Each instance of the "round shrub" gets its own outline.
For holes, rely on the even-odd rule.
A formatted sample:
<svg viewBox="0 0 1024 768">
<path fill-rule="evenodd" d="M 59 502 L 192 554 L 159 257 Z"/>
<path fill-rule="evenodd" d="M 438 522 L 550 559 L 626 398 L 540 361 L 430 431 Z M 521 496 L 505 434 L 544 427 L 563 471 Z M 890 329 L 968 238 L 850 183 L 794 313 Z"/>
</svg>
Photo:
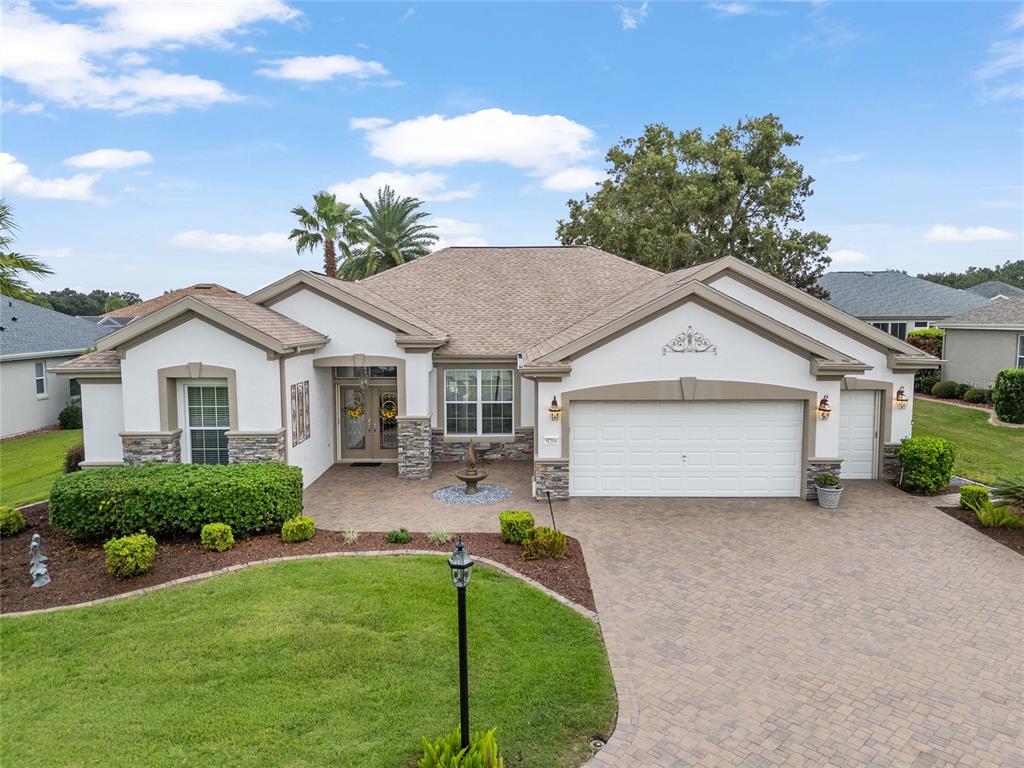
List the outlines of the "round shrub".
<svg viewBox="0 0 1024 768">
<path fill-rule="evenodd" d="M 914 385 L 914 391 L 925 394 L 930 394 L 933 386 L 941 380 L 939 374 L 933 371 L 919 371 L 915 374 Z"/>
<path fill-rule="evenodd" d="M 200 537 L 203 548 L 209 551 L 222 552 L 234 547 L 235 541 L 231 527 L 223 523 L 210 523 L 203 526 Z"/>
<path fill-rule="evenodd" d="M 59 427 L 63 430 L 78 429 L 82 429 L 82 411 L 80 406 L 74 404 L 70 404 L 61 410 L 58 416 L 58 421 Z"/>
<path fill-rule="evenodd" d="M 965 485 L 960 487 L 960 492 L 959 503 L 962 508 L 967 509 L 972 509 L 976 506 L 989 500 L 989 493 L 987 487 L 976 485 Z"/>
<path fill-rule="evenodd" d="M 966 392 L 972 388 L 970 384 L 962 383 L 957 386 L 957 393 L 956 395 L 957 399 L 964 399 Z"/>
<path fill-rule="evenodd" d="M 990 390 L 981 388 L 976 388 L 972 387 L 964 393 L 963 398 L 967 403 L 988 403 L 990 399 Z"/>
<path fill-rule="evenodd" d="M 992 391 L 991 400 L 999 419 L 1012 423 L 1024 423 L 1024 368 L 1002 370 L 997 374 Z"/>
<path fill-rule="evenodd" d="M 310 517 L 304 516 L 298 516 L 286 520 L 282 526 L 281 531 L 282 540 L 287 543 L 297 543 L 311 539 L 313 537 L 315 530 L 314 520 Z"/>
<path fill-rule="evenodd" d="M 152 567 L 155 559 L 157 544 L 155 538 L 143 532 L 109 540 L 103 546 L 106 557 L 106 566 L 109 573 L 116 578 L 130 578 L 149 571 Z"/>
<path fill-rule="evenodd" d="M 78 443 L 68 447 L 66 451 L 63 470 L 65 474 L 79 471 L 81 462 L 85 460 L 85 452 L 84 443 Z"/>
<path fill-rule="evenodd" d="M 567 541 L 564 533 L 544 526 L 533 529 L 527 539 L 523 541 L 523 547 L 521 555 L 524 560 L 549 559 L 559 559 L 564 558 L 567 550 Z"/>
<path fill-rule="evenodd" d="M 944 399 L 952 399 L 957 397 L 959 386 L 957 382 L 947 380 L 943 380 L 938 382 L 932 387 L 931 394 L 936 397 Z"/>
<path fill-rule="evenodd" d="M 912 491 L 928 494 L 938 494 L 950 484 L 957 451 L 954 443 L 943 438 L 927 436 L 906 437 L 901 443 L 898 453 L 902 469 L 901 485 Z"/>
<path fill-rule="evenodd" d="M 499 513 L 499 521 L 502 541 L 509 544 L 521 544 L 533 529 L 535 524 L 534 517 L 529 511 L 517 510 L 510 510 Z"/>
<path fill-rule="evenodd" d="M 0 507 L 0 536 L 5 537 L 16 535 L 26 528 L 26 521 L 21 511 L 15 508 L 6 506 Z"/>
</svg>

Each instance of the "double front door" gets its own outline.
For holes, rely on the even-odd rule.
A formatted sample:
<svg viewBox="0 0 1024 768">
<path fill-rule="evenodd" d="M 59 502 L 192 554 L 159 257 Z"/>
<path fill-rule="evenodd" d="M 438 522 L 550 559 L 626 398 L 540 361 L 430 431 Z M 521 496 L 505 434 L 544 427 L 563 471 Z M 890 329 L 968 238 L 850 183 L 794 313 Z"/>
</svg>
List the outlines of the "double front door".
<svg viewBox="0 0 1024 768">
<path fill-rule="evenodd" d="M 339 419 L 338 460 L 343 461 L 376 461 L 397 460 L 398 436 L 397 432 L 398 398 L 397 387 L 371 386 L 366 388 L 338 385 Z"/>
</svg>

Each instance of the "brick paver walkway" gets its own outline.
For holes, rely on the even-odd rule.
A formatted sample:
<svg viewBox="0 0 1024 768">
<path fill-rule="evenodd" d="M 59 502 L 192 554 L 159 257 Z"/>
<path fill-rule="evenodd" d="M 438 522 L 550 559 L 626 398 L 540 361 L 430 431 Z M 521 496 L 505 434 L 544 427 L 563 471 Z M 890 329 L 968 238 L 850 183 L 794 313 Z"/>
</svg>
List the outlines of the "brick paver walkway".
<svg viewBox="0 0 1024 768">
<path fill-rule="evenodd" d="M 593 768 L 655 766 L 867 766 L 1024 768 L 1024 559 L 935 509 L 931 500 L 912 497 L 877 482 L 850 483 L 839 512 L 827 512 L 798 500 L 575 500 L 555 505 L 559 526 L 582 541 L 620 698 L 619 724 L 608 745 L 591 761 Z M 397 482 L 389 469 L 334 469 L 307 492 L 307 510 L 325 528 L 379 530 L 404 525 L 412 529 L 495 530 L 500 509 L 525 506 L 544 520 L 547 507 L 529 500 L 529 466 L 515 463 L 491 465 L 492 479 L 517 491 L 509 502 L 481 508 L 439 506 L 428 497 L 432 489 L 446 483 L 452 467 L 437 467 L 432 481 Z"/>
</svg>

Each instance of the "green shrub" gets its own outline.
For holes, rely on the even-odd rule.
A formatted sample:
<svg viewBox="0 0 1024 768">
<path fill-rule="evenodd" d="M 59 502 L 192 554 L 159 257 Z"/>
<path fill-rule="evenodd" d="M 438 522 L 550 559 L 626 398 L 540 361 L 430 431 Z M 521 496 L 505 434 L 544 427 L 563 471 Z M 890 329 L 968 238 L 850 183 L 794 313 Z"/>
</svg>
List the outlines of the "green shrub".
<svg viewBox="0 0 1024 768">
<path fill-rule="evenodd" d="M 1005 506 L 1014 506 L 1019 507 L 1024 511 L 1024 475 L 1007 478 L 998 478 L 992 490 L 992 500 L 996 505 Z"/>
<path fill-rule="evenodd" d="M 157 544 L 155 538 L 143 532 L 109 540 L 103 546 L 106 557 L 106 568 L 111 575 L 120 578 L 130 578 L 148 571 L 152 568 L 155 559 Z"/>
<path fill-rule="evenodd" d="M 927 436 L 906 437 L 901 443 L 897 453 L 902 466 L 902 476 L 901 485 L 913 491 L 929 494 L 939 493 L 949 485 L 957 452 L 955 444 L 943 438 Z"/>
<path fill-rule="evenodd" d="M 78 443 L 68 447 L 65 454 L 64 465 L 63 470 L 65 474 L 79 471 L 81 462 L 85 460 L 85 452 L 84 443 Z"/>
<path fill-rule="evenodd" d="M 972 389 L 971 385 L 966 383 L 960 383 L 957 388 L 956 398 L 961 400 L 965 399 L 965 395 L 968 391 Z"/>
<path fill-rule="evenodd" d="M 972 501 L 969 506 L 975 513 L 981 525 L 985 527 L 1009 528 L 1024 526 L 1024 517 L 1012 511 L 1010 507 L 997 505 L 994 504 L 986 498 Z"/>
<path fill-rule="evenodd" d="M 0 506 L 0 536 L 5 537 L 12 536 L 17 534 L 24 530 L 27 524 L 21 511 L 15 508 L 7 506 Z"/>
<path fill-rule="evenodd" d="M 915 373 L 914 386 L 915 391 L 924 394 L 930 394 L 933 386 L 940 381 L 940 375 L 934 371 L 922 370 Z"/>
<path fill-rule="evenodd" d="M 432 530 L 427 534 L 427 538 L 430 543 L 436 546 L 444 545 L 452 541 L 454 535 L 449 531 L 441 526 Z"/>
<path fill-rule="evenodd" d="M 914 330 L 908 333 L 906 338 L 907 342 L 933 356 L 942 358 L 942 344 L 944 333 L 940 328 L 924 328 Z"/>
<path fill-rule="evenodd" d="M 567 541 L 564 533 L 544 526 L 533 529 L 528 536 L 522 543 L 522 558 L 526 560 L 547 559 L 561 559 L 565 557 L 567 549 Z"/>
<path fill-rule="evenodd" d="M 343 538 L 345 545 L 350 545 L 354 544 L 358 541 L 360 533 L 354 530 L 344 531 Z"/>
<path fill-rule="evenodd" d="M 1002 370 L 997 374 L 992 391 L 991 400 L 999 419 L 1012 423 L 1024 423 L 1024 368 Z"/>
<path fill-rule="evenodd" d="M 144 529 L 156 536 L 182 535 L 195 538 L 207 522 L 222 522 L 230 525 L 235 536 L 242 538 L 258 533 L 279 530 L 284 521 L 302 512 L 302 486 L 301 469 L 277 463 L 214 466 L 193 464 L 148 464 L 133 466 L 97 468 L 58 477 L 50 491 L 50 523 L 78 539 L 94 539 L 123 535 Z"/>
<path fill-rule="evenodd" d="M 956 397 L 959 389 L 959 383 L 948 380 L 943 380 L 936 383 L 931 390 L 931 394 L 936 397 L 944 399 L 952 399 Z"/>
<path fill-rule="evenodd" d="M 535 524 L 534 517 L 529 511 L 515 510 L 510 510 L 499 513 L 499 521 L 502 541 L 509 544 L 521 544 L 533 529 Z"/>
<path fill-rule="evenodd" d="M 305 516 L 296 516 L 285 521 L 282 526 L 281 531 L 281 537 L 284 542 L 289 543 L 297 543 L 309 540 L 314 536 L 315 530 L 315 524 L 313 518 Z"/>
<path fill-rule="evenodd" d="M 972 503 L 981 500 L 989 500 L 989 494 L 988 489 L 984 486 L 976 485 L 965 485 L 960 487 L 959 505 L 965 509 L 971 508 Z"/>
<path fill-rule="evenodd" d="M 408 530 L 405 527 L 389 531 L 386 535 L 386 541 L 390 543 L 403 544 L 408 544 L 411 540 L 411 536 Z"/>
<path fill-rule="evenodd" d="M 991 395 L 991 390 L 982 388 L 971 387 L 965 392 L 962 399 L 969 403 L 989 403 Z"/>
<path fill-rule="evenodd" d="M 461 750 L 461 730 L 457 728 L 453 731 L 439 737 L 433 742 L 423 738 L 424 755 L 417 763 L 417 768 L 504 768 L 504 761 L 498 750 L 493 728 L 485 732 L 471 733 L 469 747 Z"/>
<path fill-rule="evenodd" d="M 834 488 L 840 486 L 840 480 L 839 476 L 832 473 L 822 473 L 817 477 L 816 484 L 818 487 L 825 488 Z"/>
<path fill-rule="evenodd" d="M 58 424 L 61 430 L 82 429 L 82 411 L 80 405 L 70 404 L 62 409 L 58 416 Z"/>
<path fill-rule="evenodd" d="M 200 537 L 203 548 L 210 551 L 222 552 L 230 549 L 234 546 L 235 541 L 231 527 L 224 523 L 208 523 L 202 527 Z"/>
</svg>

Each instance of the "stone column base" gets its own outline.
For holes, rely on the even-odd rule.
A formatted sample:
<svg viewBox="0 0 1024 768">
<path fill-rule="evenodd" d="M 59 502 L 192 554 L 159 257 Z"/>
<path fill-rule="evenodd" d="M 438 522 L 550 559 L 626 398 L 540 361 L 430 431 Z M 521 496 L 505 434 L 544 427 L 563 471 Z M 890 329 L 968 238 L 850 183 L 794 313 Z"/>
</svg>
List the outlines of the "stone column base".
<svg viewBox="0 0 1024 768">
<path fill-rule="evenodd" d="M 398 476 L 402 479 L 428 479 L 432 474 L 431 428 L 430 419 L 426 417 L 399 417 L 397 421 L 398 443 Z"/>
<path fill-rule="evenodd" d="M 181 429 L 164 432 L 125 432 L 120 434 L 122 443 L 124 465 L 136 465 L 146 463 L 181 463 Z"/>
<path fill-rule="evenodd" d="M 901 472 L 901 464 L 897 452 L 900 447 L 900 443 L 891 443 L 884 446 L 882 461 L 882 479 L 894 482 L 899 479 Z"/>
<path fill-rule="evenodd" d="M 285 431 L 281 429 L 271 432 L 227 432 L 228 464 L 245 463 L 272 462 L 285 462 Z"/>
<path fill-rule="evenodd" d="M 550 492 L 553 499 L 569 499 L 569 461 L 560 459 L 553 460 L 535 459 L 533 479 L 535 497 L 539 500 L 547 499 L 547 492 Z"/>
<path fill-rule="evenodd" d="M 841 476 L 841 459 L 810 459 L 805 470 L 805 499 L 810 500 L 816 500 L 817 496 L 816 483 L 819 476 L 823 474 L 828 473 Z"/>
</svg>

